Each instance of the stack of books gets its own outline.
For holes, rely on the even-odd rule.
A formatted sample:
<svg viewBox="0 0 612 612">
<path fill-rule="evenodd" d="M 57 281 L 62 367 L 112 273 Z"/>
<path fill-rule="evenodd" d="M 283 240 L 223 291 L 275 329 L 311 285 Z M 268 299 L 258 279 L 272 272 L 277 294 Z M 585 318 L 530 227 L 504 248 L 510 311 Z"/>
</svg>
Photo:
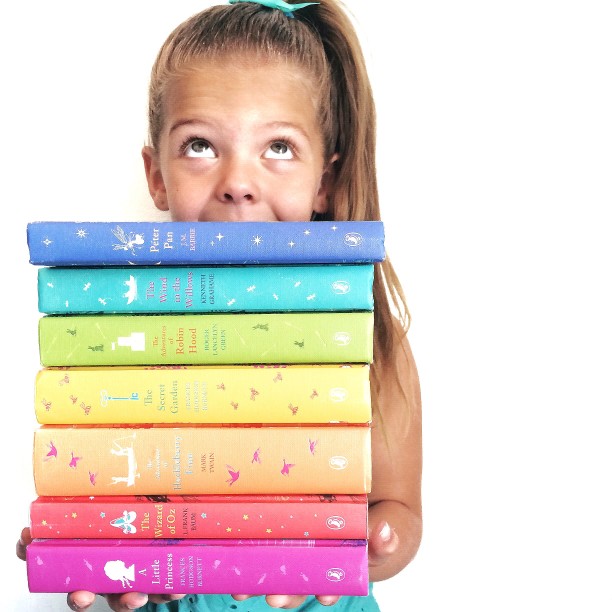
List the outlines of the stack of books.
<svg viewBox="0 0 612 612">
<path fill-rule="evenodd" d="M 272 593 L 362 595 L 367 593 L 367 496 L 371 483 L 369 367 L 373 348 L 373 266 L 384 259 L 384 236 L 381 222 L 306 222 L 302 223 L 38 222 L 27 225 L 30 262 L 38 267 L 40 370 L 36 378 L 35 409 L 40 427 L 34 432 L 34 479 L 37 496 L 29 510 L 34 541 L 28 548 L 28 579 L 31 592 L 62 592 L 83 589 L 99 592 Z"/>
</svg>

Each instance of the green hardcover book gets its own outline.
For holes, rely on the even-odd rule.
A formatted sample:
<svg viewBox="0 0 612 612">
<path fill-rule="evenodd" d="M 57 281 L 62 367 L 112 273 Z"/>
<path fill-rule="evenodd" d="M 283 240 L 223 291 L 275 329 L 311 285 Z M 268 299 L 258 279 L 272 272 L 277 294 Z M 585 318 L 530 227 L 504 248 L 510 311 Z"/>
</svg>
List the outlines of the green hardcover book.
<svg viewBox="0 0 612 612">
<path fill-rule="evenodd" d="M 336 313 L 332 312 L 304 313 L 280 313 L 198 314 L 151 315 L 109 314 L 68 316 L 64 315 L 46 315 L 39 320 L 39 344 L 41 364 L 46 367 L 53 366 L 148 365 L 157 364 L 190 364 L 195 365 L 269 363 L 371 363 L 373 354 L 373 312 Z"/>
</svg>

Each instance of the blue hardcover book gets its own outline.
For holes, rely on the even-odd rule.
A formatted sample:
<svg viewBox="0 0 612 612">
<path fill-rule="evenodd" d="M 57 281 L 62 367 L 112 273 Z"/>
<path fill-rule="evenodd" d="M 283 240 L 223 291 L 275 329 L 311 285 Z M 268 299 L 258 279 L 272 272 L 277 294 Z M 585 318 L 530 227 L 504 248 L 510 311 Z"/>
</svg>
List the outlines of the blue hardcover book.
<svg viewBox="0 0 612 612">
<path fill-rule="evenodd" d="M 95 267 L 41 267 L 38 271 L 38 305 L 40 313 L 59 314 L 98 312 L 105 313 L 221 312 L 334 311 L 373 310 L 373 264 L 325 265 L 210 266 L 206 267 L 169 266 Z"/>
<path fill-rule="evenodd" d="M 27 224 L 27 237 L 31 264 L 47 266 L 169 265 L 293 264 L 370 263 L 382 261 L 385 257 L 383 224 L 379 221 L 258 222 L 62 222 L 39 221 Z"/>
</svg>

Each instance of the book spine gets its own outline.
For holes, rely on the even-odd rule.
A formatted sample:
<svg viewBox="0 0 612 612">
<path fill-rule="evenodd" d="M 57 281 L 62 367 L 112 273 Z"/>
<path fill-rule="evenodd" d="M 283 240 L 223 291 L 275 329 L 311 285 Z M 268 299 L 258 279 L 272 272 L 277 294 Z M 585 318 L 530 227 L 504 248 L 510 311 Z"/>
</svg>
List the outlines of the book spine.
<svg viewBox="0 0 612 612">
<path fill-rule="evenodd" d="M 371 263 L 384 260 L 384 229 L 381 221 L 251 222 L 81 222 L 54 222 L 38 221 L 27 225 L 27 240 L 31 264 L 51 266 L 170 265 L 321 263 Z"/>
<path fill-rule="evenodd" d="M 81 589 L 100 593 L 134 591 L 149 593 L 193 593 L 306 594 L 319 593 L 345 595 L 367 595 L 368 589 L 367 545 L 366 540 L 146 540 L 35 540 L 27 548 L 28 585 L 31 592 L 63 592 Z"/>
<path fill-rule="evenodd" d="M 288 365 L 224 366 L 183 366 L 56 368 L 41 369 L 36 375 L 35 394 L 35 415 L 40 424 L 109 424 L 188 423 L 214 424 L 223 423 L 273 423 L 277 424 L 370 423 L 372 415 L 368 364 Z"/>
<path fill-rule="evenodd" d="M 267 427 L 241 426 L 217 427 L 211 426 L 189 427 L 67 427 L 46 425 L 34 431 L 33 473 L 36 492 L 39 496 L 63 495 L 68 496 L 104 495 L 223 494 L 354 494 L 369 493 L 371 484 L 371 450 L 369 426 L 329 426 Z"/>
<path fill-rule="evenodd" d="M 373 342 L 373 312 L 331 313 L 272 313 L 141 315 L 45 315 L 39 319 L 39 340 L 40 358 L 42 366 L 91 366 L 114 365 L 288 363 L 330 363 L 371 362 Z"/>
<path fill-rule="evenodd" d="M 267 266 L 170 267 L 42 268 L 38 269 L 38 308 L 41 313 L 58 314 L 108 312 L 113 313 L 222 312 L 336 311 L 373 310 L 373 264 L 357 265 Z"/>
<path fill-rule="evenodd" d="M 30 530 L 33 538 L 124 538 L 128 539 L 193 538 L 259 538 L 367 539 L 367 495 L 241 496 L 157 496 L 145 497 L 133 496 L 39 497 L 30 504 Z"/>
</svg>

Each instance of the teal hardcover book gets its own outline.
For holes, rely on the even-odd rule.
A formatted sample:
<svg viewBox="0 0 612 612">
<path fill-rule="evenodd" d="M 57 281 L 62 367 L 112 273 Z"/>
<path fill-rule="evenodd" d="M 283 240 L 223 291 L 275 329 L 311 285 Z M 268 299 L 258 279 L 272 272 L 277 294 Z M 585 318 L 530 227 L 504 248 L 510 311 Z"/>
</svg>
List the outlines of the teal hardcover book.
<svg viewBox="0 0 612 612">
<path fill-rule="evenodd" d="M 38 305 L 40 313 L 55 314 L 88 313 L 243 312 L 306 311 L 345 311 L 373 309 L 373 264 L 349 265 L 303 265 L 160 267 L 139 266 L 125 267 L 46 267 L 38 269 Z"/>
</svg>

